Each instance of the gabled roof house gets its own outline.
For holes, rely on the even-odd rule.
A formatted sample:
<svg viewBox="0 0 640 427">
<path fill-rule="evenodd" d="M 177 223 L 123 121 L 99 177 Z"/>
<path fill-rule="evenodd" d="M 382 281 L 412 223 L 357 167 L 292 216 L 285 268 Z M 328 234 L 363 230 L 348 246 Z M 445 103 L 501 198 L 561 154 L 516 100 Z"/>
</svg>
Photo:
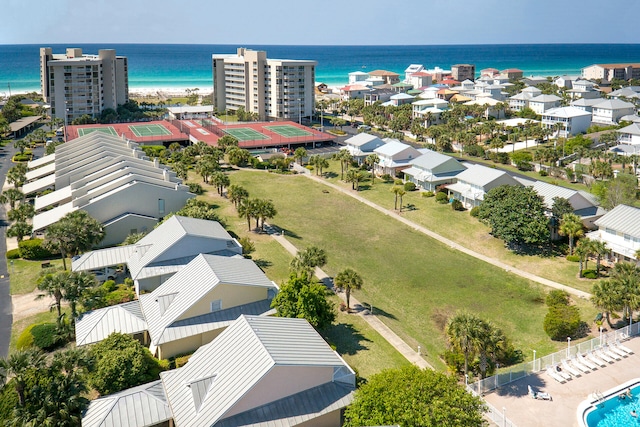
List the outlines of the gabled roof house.
<svg viewBox="0 0 640 427">
<path fill-rule="evenodd" d="M 143 344 L 150 344 L 150 352 L 163 359 L 191 352 L 208 343 L 242 314 L 263 315 L 271 312 L 270 303 L 279 288 L 266 277 L 260 268 L 251 260 L 240 257 L 229 257 L 200 254 L 182 269 L 151 293 L 139 295 L 139 300 L 91 311 L 82 315 L 76 322 L 76 345 L 89 344 L 103 340 L 115 331 L 135 335 L 144 326 Z"/>
<path fill-rule="evenodd" d="M 148 234 L 135 244 L 102 249 L 88 252 L 72 261 L 72 271 L 79 271 L 92 270 L 126 263 L 138 293 L 143 290 L 150 291 L 156 288 L 201 253 L 231 256 L 242 254 L 242 246 L 217 222 L 174 215 Z"/>
<path fill-rule="evenodd" d="M 640 250 L 640 209 L 635 207 L 620 204 L 597 220 L 595 224 L 599 229 L 587 234 L 588 238 L 605 243 L 611 251 L 609 259 L 615 262 L 627 262 L 638 263 L 637 251 Z"/>
<path fill-rule="evenodd" d="M 28 182 L 23 187 L 24 194 L 32 194 L 49 188 L 55 191 L 36 197 L 35 204 L 36 214 L 33 219 L 33 232 L 43 231 L 69 213 L 81 209 L 103 224 L 106 234 L 101 244 L 105 246 L 121 243 L 132 231 L 139 232 L 152 229 L 165 214 L 181 209 L 189 198 L 194 197 L 170 169 L 148 159 L 136 144 L 104 133 L 95 132 L 58 146 L 55 154 L 30 163 L 27 175 Z"/>
<path fill-rule="evenodd" d="M 470 207 L 479 206 L 483 200 L 487 192 L 496 187 L 503 185 L 514 185 L 521 186 L 522 184 L 506 172 L 501 170 L 475 164 L 467 165 L 467 169 L 463 171 L 456 176 L 456 182 L 447 186 L 454 198 L 461 201 L 465 207 Z"/>
<path fill-rule="evenodd" d="M 433 191 L 440 185 L 447 184 L 455 182 L 457 175 L 466 169 L 464 165 L 452 157 L 426 149 L 421 155 L 410 162 L 410 167 L 402 171 L 404 175 L 404 180 L 413 182 L 418 187 L 426 190 Z"/>
<path fill-rule="evenodd" d="M 355 373 L 344 361 L 322 338 L 305 319 L 242 316 L 214 340 L 196 351 L 184 367 L 160 374 L 176 427 L 229 427 L 252 426 L 275 427 L 298 426 L 340 426 L 342 409 L 352 401 L 352 393 L 355 388 Z"/>
<path fill-rule="evenodd" d="M 373 150 L 379 157 L 380 161 L 376 164 L 374 172 L 379 175 L 388 174 L 395 177 L 400 171 L 409 167 L 411 161 L 421 155 L 419 151 L 411 146 L 394 139 L 384 138 L 385 144 Z"/>
<path fill-rule="evenodd" d="M 636 146 L 640 146 L 640 124 L 636 123 L 632 123 L 632 124 L 623 128 L 618 130 L 619 136 L 620 134 L 619 141 L 620 144 L 627 144 Z"/>
<path fill-rule="evenodd" d="M 360 165 L 368 155 L 373 154 L 375 149 L 385 144 L 383 140 L 374 135 L 363 132 L 356 135 L 345 140 L 346 146 L 341 149 L 347 150 Z"/>
<path fill-rule="evenodd" d="M 612 125 L 617 124 L 620 118 L 626 115 L 635 114 L 635 107 L 632 103 L 623 101 L 618 99 L 610 99 L 608 100 L 604 100 L 597 104 L 593 105 L 592 118 L 593 123 Z"/>
</svg>

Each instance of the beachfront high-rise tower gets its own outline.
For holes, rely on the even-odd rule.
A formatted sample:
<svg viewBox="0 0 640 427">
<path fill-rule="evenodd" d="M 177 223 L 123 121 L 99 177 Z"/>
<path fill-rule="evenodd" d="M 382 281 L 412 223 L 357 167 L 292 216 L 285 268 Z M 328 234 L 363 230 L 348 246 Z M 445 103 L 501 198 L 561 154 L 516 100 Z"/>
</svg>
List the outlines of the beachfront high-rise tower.
<svg viewBox="0 0 640 427">
<path fill-rule="evenodd" d="M 314 108 L 314 94 L 316 61 L 279 59 L 267 59 L 265 51 L 255 51 L 239 47 L 236 54 L 214 54 L 212 57 L 214 92 L 213 91 L 214 105 L 218 111 L 236 111 L 242 106 L 246 112 L 257 113 L 259 120 L 290 120 L 299 121 L 312 115 Z"/>
<path fill-rule="evenodd" d="M 115 50 L 109 49 L 99 50 L 98 55 L 87 55 L 82 53 L 82 49 L 76 48 L 67 48 L 65 54 L 53 54 L 51 48 L 40 48 L 40 70 L 41 88 L 44 100 L 51 105 L 51 116 L 64 119 L 66 124 L 70 124 L 73 119 L 86 115 L 96 117 L 105 109 L 110 108 L 114 109 L 128 101 L 128 74 L 127 57 L 117 56 Z"/>
</svg>

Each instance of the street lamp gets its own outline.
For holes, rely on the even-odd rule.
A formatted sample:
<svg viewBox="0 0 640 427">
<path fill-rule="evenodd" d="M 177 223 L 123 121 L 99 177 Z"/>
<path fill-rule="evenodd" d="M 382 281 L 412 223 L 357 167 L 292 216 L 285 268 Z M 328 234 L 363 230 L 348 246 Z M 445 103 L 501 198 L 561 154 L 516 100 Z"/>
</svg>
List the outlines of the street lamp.
<svg viewBox="0 0 640 427">
<path fill-rule="evenodd" d="M 567 349 L 567 360 L 570 356 L 570 347 L 571 337 L 567 337 L 568 346 Z"/>
<path fill-rule="evenodd" d="M 600 346 L 602 346 L 602 336 L 603 328 L 601 325 L 599 329 L 600 333 L 599 340 Z"/>
</svg>

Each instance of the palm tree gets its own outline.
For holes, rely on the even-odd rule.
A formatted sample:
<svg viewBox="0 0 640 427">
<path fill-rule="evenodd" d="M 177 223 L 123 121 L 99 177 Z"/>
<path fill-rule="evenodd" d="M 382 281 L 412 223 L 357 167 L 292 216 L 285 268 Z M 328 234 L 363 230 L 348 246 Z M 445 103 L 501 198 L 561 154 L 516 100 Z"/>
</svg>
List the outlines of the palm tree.
<svg viewBox="0 0 640 427">
<path fill-rule="evenodd" d="M 305 275 L 311 278 L 313 270 L 317 267 L 323 267 L 327 261 L 327 255 L 324 249 L 322 249 L 316 246 L 311 246 L 299 252 L 298 252 L 295 258 L 291 261 L 290 269 L 299 276 Z"/>
<path fill-rule="evenodd" d="M 16 140 L 14 143 L 14 148 L 20 149 L 19 150 L 20 154 L 24 154 L 25 149 L 29 147 L 31 143 L 30 143 L 29 139 L 25 138 L 24 139 Z"/>
<path fill-rule="evenodd" d="M 22 241 L 24 237 L 32 234 L 33 230 L 32 225 L 26 222 L 18 221 L 10 226 L 5 233 L 9 237 L 15 237 L 18 242 Z"/>
<path fill-rule="evenodd" d="M 569 238 L 569 255 L 573 255 L 573 251 L 574 239 L 581 237 L 584 233 L 584 227 L 580 218 L 578 215 L 571 213 L 565 213 L 562 217 L 559 229 L 558 230 L 560 234 Z"/>
<path fill-rule="evenodd" d="M 373 153 L 368 155 L 365 159 L 365 164 L 366 164 L 370 167 L 371 173 L 371 182 L 372 186 L 374 185 L 375 175 L 375 165 L 376 165 L 380 162 L 380 158 L 379 157 L 376 153 Z"/>
<path fill-rule="evenodd" d="M 345 181 L 344 180 L 344 178 L 345 170 L 348 169 L 349 165 L 352 160 L 352 156 L 351 155 L 347 150 L 343 149 L 338 152 L 338 153 L 334 154 L 334 159 L 339 161 L 341 166 L 341 180 Z"/>
<path fill-rule="evenodd" d="M 296 159 L 301 166 L 303 164 L 303 160 L 307 155 L 307 150 L 303 147 L 298 147 L 294 152 L 294 159 Z"/>
<path fill-rule="evenodd" d="M 43 297 L 47 296 L 53 297 L 54 301 L 51 306 L 51 309 L 55 308 L 57 311 L 58 325 L 62 315 L 61 308 L 61 303 L 64 296 L 63 290 L 69 278 L 69 272 L 64 271 L 60 272 L 46 274 L 39 279 L 37 285 L 38 289 L 45 292 L 44 294 L 38 294 L 37 299 L 45 298 Z"/>
<path fill-rule="evenodd" d="M 634 310 L 638 308 L 640 301 L 640 269 L 636 265 L 629 263 L 621 262 L 616 264 L 611 274 L 610 283 L 617 288 L 617 292 L 620 296 L 623 312 L 623 318 L 630 318 Z"/>
<path fill-rule="evenodd" d="M 605 242 L 593 240 L 591 244 L 592 252 L 596 257 L 596 273 L 599 278 L 601 259 L 602 257 L 607 255 L 610 251 Z"/>
<path fill-rule="evenodd" d="M 334 284 L 339 287 L 344 289 L 345 293 L 346 300 L 347 306 L 348 310 L 350 306 L 350 295 L 352 290 L 358 290 L 362 288 L 363 282 L 362 278 L 357 272 L 350 268 L 346 268 L 337 274 L 334 280 Z"/>
<path fill-rule="evenodd" d="M 604 315 L 609 326 L 609 328 L 613 328 L 610 317 L 610 313 L 619 310 L 622 306 L 621 297 L 617 291 L 616 287 L 609 280 L 601 280 L 600 282 L 593 285 L 592 290 L 591 302 L 593 303 L 595 307 L 603 311 Z"/>
<path fill-rule="evenodd" d="M 222 196 L 224 192 L 225 187 L 230 185 L 230 177 L 223 172 L 215 172 L 211 177 L 211 183 L 216 186 L 218 194 Z"/>
<path fill-rule="evenodd" d="M 446 326 L 445 331 L 451 345 L 463 353 L 464 357 L 464 372 L 467 376 L 470 358 L 475 354 L 476 346 L 476 341 L 475 339 L 478 335 L 478 329 L 482 320 L 473 314 L 462 311 L 449 320 Z"/>
<path fill-rule="evenodd" d="M 396 185 L 398 186 L 394 186 L 391 188 L 391 192 L 393 192 L 395 196 L 394 206 L 394 210 L 398 210 L 398 198 L 400 201 L 400 213 L 402 210 L 402 198 L 406 193 L 406 192 L 402 186 Z"/>
<path fill-rule="evenodd" d="M 243 187 L 237 184 L 231 184 L 228 188 L 227 193 L 229 198 L 234 204 L 235 208 L 238 209 L 238 205 L 244 200 L 248 198 L 249 194 L 247 190 Z"/>
<path fill-rule="evenodd" d="M 259 227 L 261 231 L 265 231 L 264 230 L 265 221 L 274 217 L 278 214 L 274 204 L 271 200 L 261 199 L 255 200 L 256 210 L 254 214 L 256 221 L 256 227 Z M 260 225 L 258 224 L 260 221 Z"/>
<path fill-rule="evenodd" d="M 354 169 L 347 171 L 346 182 L 352 183 L 352 189 L 358 191 L 359 191 L 359 182 L 363 180 L 364 176 L 362 172 L 358 170 L 352 170 Z"/>
<path fill-rule="evenodd" d="M 96 284 L 95 277 L 91 274 L 87 272 L 73 272 L 67 275 L 67 279 L 63 285 L 63 299 L 70 303 L 69 304 L 71 309 L 71 325 L 75 325 L 75 320 L 78 316 L 77 305 L 84 297 L 89 289 L 93 288 Z"/>
<path fill-rule="evenodd" d="M 24 407 L 25 401 L 25 392 L 27 385 L 27 381 L 30 373 L 42 369 L 45 365 L 45 356 L 38 350 L 28 349 L 12 352 L 7 359 L 0 359 L 0 383 L 5 384 L 7 379 L 11 379 L 18 395 L 19 405 Z"/>
<path fill-rule="evenodd" d="M 9 183 L 13 184 L 17 188 L 21 188 L 26 181 L 27 164 L 21 163 L 10 168 L 7 174 L 6 179 Z"/>
</svg>

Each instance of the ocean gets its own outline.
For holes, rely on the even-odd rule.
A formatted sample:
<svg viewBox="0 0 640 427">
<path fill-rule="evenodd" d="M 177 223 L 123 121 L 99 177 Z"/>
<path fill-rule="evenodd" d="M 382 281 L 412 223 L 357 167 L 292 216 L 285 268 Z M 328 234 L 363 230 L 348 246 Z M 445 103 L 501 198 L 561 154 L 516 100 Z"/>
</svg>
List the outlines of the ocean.
<svg viewBox="0 0 640 427">
<path fill-rule="evenodd" d="M 422 64 L 427 68 L 439 67 L 447 69 L 455 63 L 474 63 L 477 71 L 490 67 L 499 69 L 520 68 L 527 75 L 555 76 L 565 74 L 579 75 L 581 68 L 597 63 L 640 62 L 640 44 L 530 44 L 525 45 L 445 45 L 423 46 L 321 46 L 247 45 L 242 47 L 266 51 L 269 58 L 314 60 L 318 62 L 315 80 L 333 87 L 347 83 L 349 72 L 382 69 L 402 74 L 409 64 Z M 0 96 L 18 92 L 39 91 L 39 48 L 43 46 L 53 47 L 53 53 L 63 53 L 67 47 L 81 47 L 85 53 L 96 54 L 99 48 L 114 48 L 117 54 L 128 57 L 130 90 L 158 88 L 199 88 L 201 93 L 212 87 L 211 54 L 234 53 L 239 45 L 167 44 L 104 44 L 44 45 L 0 45 Z"/>
</svg>

